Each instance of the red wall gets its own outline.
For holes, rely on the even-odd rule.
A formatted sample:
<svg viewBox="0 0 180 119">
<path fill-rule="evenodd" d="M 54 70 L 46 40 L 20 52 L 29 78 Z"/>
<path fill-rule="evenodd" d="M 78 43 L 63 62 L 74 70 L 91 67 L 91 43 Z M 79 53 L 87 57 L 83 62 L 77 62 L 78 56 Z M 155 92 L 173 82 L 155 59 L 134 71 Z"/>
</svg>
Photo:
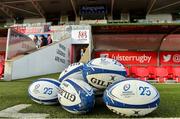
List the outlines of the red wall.
<svg viewBox="0 0 180 119">
<path fill-rule="evenodd" d="M 119 52 L 103 51 L 98 51 L 100 52 L 95 52 L 95 57 L 107 57 L 115 59 L 122 63 L 122 64 L 127 65 L 156 65 L 154 66 L 163 65 L 180 65 L 180 52 L 160 52 L 158 55 L 158 52 L 142 51 L 127 51 Z"/>
<path fill-rule="evenodd" d="M 163 65 L 180 65 L 180 52 L 160 52 L 160 64 Z"/>
</svg>

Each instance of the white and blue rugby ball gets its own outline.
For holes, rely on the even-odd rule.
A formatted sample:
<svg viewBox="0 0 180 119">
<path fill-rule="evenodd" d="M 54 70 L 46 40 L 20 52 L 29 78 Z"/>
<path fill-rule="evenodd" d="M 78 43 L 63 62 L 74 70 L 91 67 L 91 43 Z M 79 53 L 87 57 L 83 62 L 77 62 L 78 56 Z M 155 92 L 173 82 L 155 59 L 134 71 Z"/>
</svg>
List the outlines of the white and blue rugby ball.
<svg viewBox="0 0 180 119">
<path fill-rule="evenodd" d="M 82 73 L 83 67 L 84 64 L 79 62 L 78 63 L 74 63 L 70 65 L 64 70 L 63 71 L 60 75 L 59 77 L 59 81 L 61 82 L 66 79 L 69 78 L 74 78 L 84 80 Z"/>
<path fill-rule="evenodd" d="M 160 97 L 159 93 L 155 87 L 148 83 L 144 81 L 131 78 L 127 78 L 126 80 L 118 81 L 114 83 L 107 88 L 104 93 L 103 99 L 107 107 L 112 111 L 118 114 L 120 114 L 124 116 L 143 116 L 155 110 L 159 105 L 160 101 Z"/>
<path fill-rule="evenodd" d="M 57 96 L 59 85 L 60 87 L 60 82 L 54 79 L 46 78 L 41 78 L 37 80 L 32 83 L 29 87 L 28 92 L 31 99 L 36 102 L 40 104 L 50 105 L 55 104 L 59 103 L 58 102 L 58 96 Z"/>
<path fill-rule="evenodd" d="M 58 96 L 59 101 L 63 108 L 69 112 L 76 114 L 81 114 L 89 112 L 93 109 L 95 101 L 95 99 L 92 87 L 90 87 L 87 83 L 83 81 L 78 79 L 69 78 L 63 81 L 62 82 L 59 89 Z"/>
<path fill-rule="evenodd" d="M 94 88 L 101 89 L 101 90 L 104 89 L 113 82 L 117 80 L 123 80 L 127 74 L 125 69 L 123 65 L 117 61 L 113 59 L 107 58 L 98 58 L 91 60 L 91 61 L 84 65 L 83 70 L 83 75 L 84 77 L 90 85 L 94 87 Z"/>
</svg>

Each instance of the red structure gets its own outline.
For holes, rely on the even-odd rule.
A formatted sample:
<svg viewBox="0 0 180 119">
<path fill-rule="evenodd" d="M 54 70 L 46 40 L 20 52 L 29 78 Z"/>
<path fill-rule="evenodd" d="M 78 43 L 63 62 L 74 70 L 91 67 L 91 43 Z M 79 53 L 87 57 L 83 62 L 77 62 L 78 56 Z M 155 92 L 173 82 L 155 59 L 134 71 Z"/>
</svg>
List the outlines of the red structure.
<svg viewBox="0 0 180 119">
<path fill-rule="evenodd" d="M 180 64 L 180 25 L 154 24 L 148 24 L 138 25 L 132 24 L 130 25 L 110 25 L 94 26 L 92 27 L 94 48 L 94 57 L 107 57 L 115 59 L 122 63 L 126 68 L 128 77 L 132 77 L 139 78 L 143 80 L 151 80 L 155 82 L 163 83 L 169 81 L 176 82 L 180 82 L 180 68 L 179 70 Z"/>
</svg>

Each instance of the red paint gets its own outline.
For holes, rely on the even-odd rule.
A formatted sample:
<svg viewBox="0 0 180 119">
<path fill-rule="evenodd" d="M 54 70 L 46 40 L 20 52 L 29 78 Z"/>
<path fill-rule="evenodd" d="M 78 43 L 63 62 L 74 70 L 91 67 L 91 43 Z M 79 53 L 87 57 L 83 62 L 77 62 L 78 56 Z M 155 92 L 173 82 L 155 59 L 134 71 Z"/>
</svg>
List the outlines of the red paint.
<svg viewBox="0 0 180 119">
<path fill-rule="evenodd" d="M 71 45 L 71 46 L 70 50 L 71 48 L 70 53 L 70 63 L 72 64 L 74 61 L 74 45 Z"/>
</svg>

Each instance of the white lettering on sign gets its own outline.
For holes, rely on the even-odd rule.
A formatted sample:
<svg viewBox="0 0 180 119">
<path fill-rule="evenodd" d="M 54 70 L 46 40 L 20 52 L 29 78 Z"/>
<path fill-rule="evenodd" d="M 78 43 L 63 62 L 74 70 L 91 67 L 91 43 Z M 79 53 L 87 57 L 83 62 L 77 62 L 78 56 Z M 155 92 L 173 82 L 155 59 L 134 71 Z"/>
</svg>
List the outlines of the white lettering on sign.
<svg viewBox="0 0 180 119">
<path fill-rule="evenodd" d="M 4 109 L 5 110 L 0 111 L 0 118 L 35 118 L 46 119 L 44 118 L 49 117 L 49 114 L 37 113 L 20 113 L 18 112 L 26 108 L 31 106 L 31 104 L 18 104 L 20 105 L 15 105 L 15 106 Z"/>
<path fill-rule="evenodd" d="M 119 54 L 117 55 L 112 54 L 112 58 L 119 61 L 136 61 L 142 63 L 146 62 L 149 63 L 150 62 L 152 57 L 150 56 L 146 56 L 145 54 L 141 56 L 120 56 Z"/>
</svg>

